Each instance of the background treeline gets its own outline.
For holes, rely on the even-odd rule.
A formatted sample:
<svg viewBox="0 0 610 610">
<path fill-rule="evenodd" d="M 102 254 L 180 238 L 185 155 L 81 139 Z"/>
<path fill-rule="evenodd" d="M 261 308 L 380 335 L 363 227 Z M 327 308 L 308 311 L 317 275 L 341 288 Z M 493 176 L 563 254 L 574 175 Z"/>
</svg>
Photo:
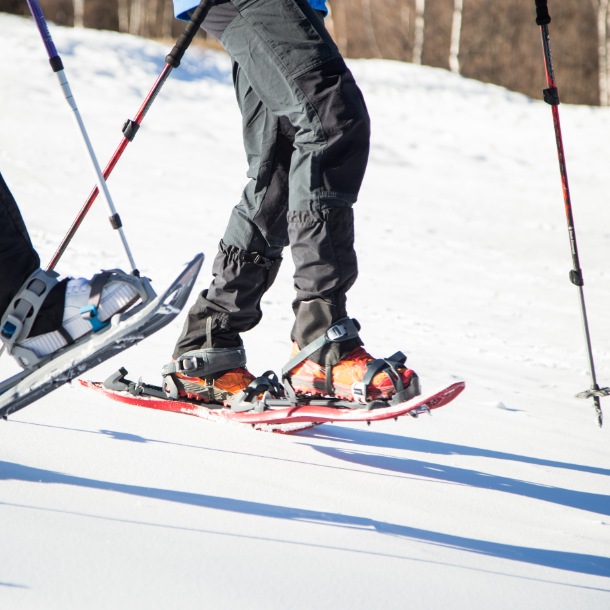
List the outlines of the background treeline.
<svg viewBox="0 0 610 610">
<path fill-rule="evenodd" d="M 539 99 L 545 83 L 539 28 L 535 25 L 535 0 L 329 0 L 331 12 L 326 24 L 345 57 L 354 58 L 382 58 L 418 63 L 452 70 L 468 77 L 500 85 Z M 607 106 L 610 60 L 610 13 L 609 0 L 548 0 L 552 17 L 551 32 L 556 71 L 562 102 Z M 153 38 L 169 40 L 178 36 L 185 24 L 173 19 L 172 0 L 39 0 L 46 17 L 60 25 L 116 30 Z M 0 11 L 29 15 L 25 0 L 0 0 Z M 199 42 L 205 42 L 205 36 L 200 35 Z"/>
</svg>

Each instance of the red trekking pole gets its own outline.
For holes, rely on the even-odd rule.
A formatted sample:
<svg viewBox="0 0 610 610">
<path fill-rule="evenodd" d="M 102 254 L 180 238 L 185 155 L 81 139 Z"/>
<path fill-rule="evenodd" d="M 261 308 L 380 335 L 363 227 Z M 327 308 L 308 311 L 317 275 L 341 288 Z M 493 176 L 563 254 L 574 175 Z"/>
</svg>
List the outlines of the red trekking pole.
<svg viewBox="0 0 610 610">
<path fill-rule="evenodd" d="M 133 120 L 126 120 L 122 130 L 124 137 L 112 157 L 103 173 L 104 180 L 107 180 L 129 143 L 132 142 L 145 116 L 173 69 L 178 67 L 183 56 L 211 8 L 217 0 L 202 0 L 193 13 L 190 20 L 170 53 L 166 58 L 165 66 Z M 47 271 L 53 270 L 68 246 L 97 197 L 99 193 L 97 185 L 92 191 L 57 250 L 47 267 Z"/>
<path fill-rule="evenodd" d="M 583 290 L 584 283 L 582 271 L 579 261 L 565 159 L 558 108 L 560 102 L 554 74 L 548 26 L 551 21 L 546 0 L 535 0 L 537 14 L 536 23 L 541 27 L 542 41 L 548 87 L 543 92 L 545 102 L 551 105 L 557 146 L 570 243 L 573 264 L 573 268 L 569 274 L 570 281 L 578 288 L 581 313 L 591 379 L 591 389 L 575 395 L 579 398 L 593 398 L 600 428 L 604 422 L 600 402 L 601 397 L 610 395 L 610 388 L 600 388 L 597 384 Z"/>
</svg>

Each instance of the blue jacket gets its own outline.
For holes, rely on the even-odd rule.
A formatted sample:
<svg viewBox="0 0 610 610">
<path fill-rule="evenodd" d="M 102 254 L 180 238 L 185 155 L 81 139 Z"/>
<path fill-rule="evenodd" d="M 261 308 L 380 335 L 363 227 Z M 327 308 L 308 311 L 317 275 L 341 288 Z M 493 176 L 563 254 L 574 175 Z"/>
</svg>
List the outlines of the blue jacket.
<svg viewBox="0 0 610 610">
<path fill-rule="evenodd" d="M 173 0 L 174 6 L 174 14 L 177 19 L 188 21 L 190 18 L 188 14 L 188 11 L 195 8 L 199 5 L 199 2 L 195 0 Z M 326 0 L 308 0 L 314 9 L 322 11 L 327 15 Z"/>
</svg>

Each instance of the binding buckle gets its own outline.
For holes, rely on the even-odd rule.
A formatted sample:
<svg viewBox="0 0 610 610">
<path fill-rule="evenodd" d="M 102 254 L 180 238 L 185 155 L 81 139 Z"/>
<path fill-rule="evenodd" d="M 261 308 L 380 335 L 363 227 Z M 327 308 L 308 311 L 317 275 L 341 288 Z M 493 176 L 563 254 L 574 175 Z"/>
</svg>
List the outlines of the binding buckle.
<svg viewBox="0 0 610 610">
<path fill-rule="evenodd" d="M 348 334 L 344 326 L 340 324 L 333 326 L 327 330 L 327 337 L 330 342 L 337 341 Z"/>
<path fill-rule="evenodd" d="M 101 322 L 98 318 L 98 313 L 97 309 L 95 305 L 88 305 L 80 308 L 80 314 L 82 318 L 90 322 L 93 332 L 97 332 L 102 329 L 109 325 L 110 322 Z"/>
<path fill-rule="evenodd" d="M 354 401 L 360 404 L 366 405 L 366 400 L 367 384 L 361 382 L 357 382 L 352 385 L 352 396 L 354 397 Z"/>
<path fill-rule="evenodd" d="M 8 315 L 5 321 L 5 323 L 0 331 L 0 335 L 3 341 L 7 343 L 13 343 L 15 339 L 17 339 L 23 327 L 23 322 L 16 317 L 12 315 Z"/>
</svg>

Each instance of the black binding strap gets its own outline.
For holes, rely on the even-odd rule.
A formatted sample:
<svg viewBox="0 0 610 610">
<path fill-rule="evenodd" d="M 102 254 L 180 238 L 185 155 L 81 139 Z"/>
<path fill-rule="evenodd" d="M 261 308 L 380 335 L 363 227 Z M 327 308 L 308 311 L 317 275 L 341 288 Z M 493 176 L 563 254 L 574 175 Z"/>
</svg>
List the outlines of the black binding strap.
<svg viewBox="0 0 610 610">
<path fill-rule="evenodd" d="M 82 316 L 85 317 L 92 318 L 96 316 L 96 313 L 99 307 L 103 289 L 107 281 L 112 274 L 112 272 L 107 271 L 103 271 L 92 278 L 90 285 L 90 293 L 88 301 L 88 305 L 95 307 L 95 310 L 89 310 Z"/>
<path fill-rule="evenodd" d="M 342 342 L 359 337 L 358 333 L 360 326 L 357 321 L 346 317 L 339 320 L 322 335 L 305 347 L 288 362 L 282 369 L 282 379 L 286 378 L 290 371 L 317 351 L 329 343 Z"/>
<path fill-rule="evenodd" d="M 224 371 L 228 371 L 239 367 L 243 367 L 247 364 L 245 348 L 242 347 L 238 348 L 209 348 L 198 350 L 194 350 L 187 352 L 174 361 L 163 366 L 162 373 L 163 377 L 176 373 L 183 373 L 191 377 L 209 378 L 217 373 Z"/>
<path fill-rule="evenodd" d="M 57 329 L 66 342 L 68 346 L 74 344 L 75 342 L 74 340 L 67 330 L 62 326 L 61 326 Z"/>
</svg>

